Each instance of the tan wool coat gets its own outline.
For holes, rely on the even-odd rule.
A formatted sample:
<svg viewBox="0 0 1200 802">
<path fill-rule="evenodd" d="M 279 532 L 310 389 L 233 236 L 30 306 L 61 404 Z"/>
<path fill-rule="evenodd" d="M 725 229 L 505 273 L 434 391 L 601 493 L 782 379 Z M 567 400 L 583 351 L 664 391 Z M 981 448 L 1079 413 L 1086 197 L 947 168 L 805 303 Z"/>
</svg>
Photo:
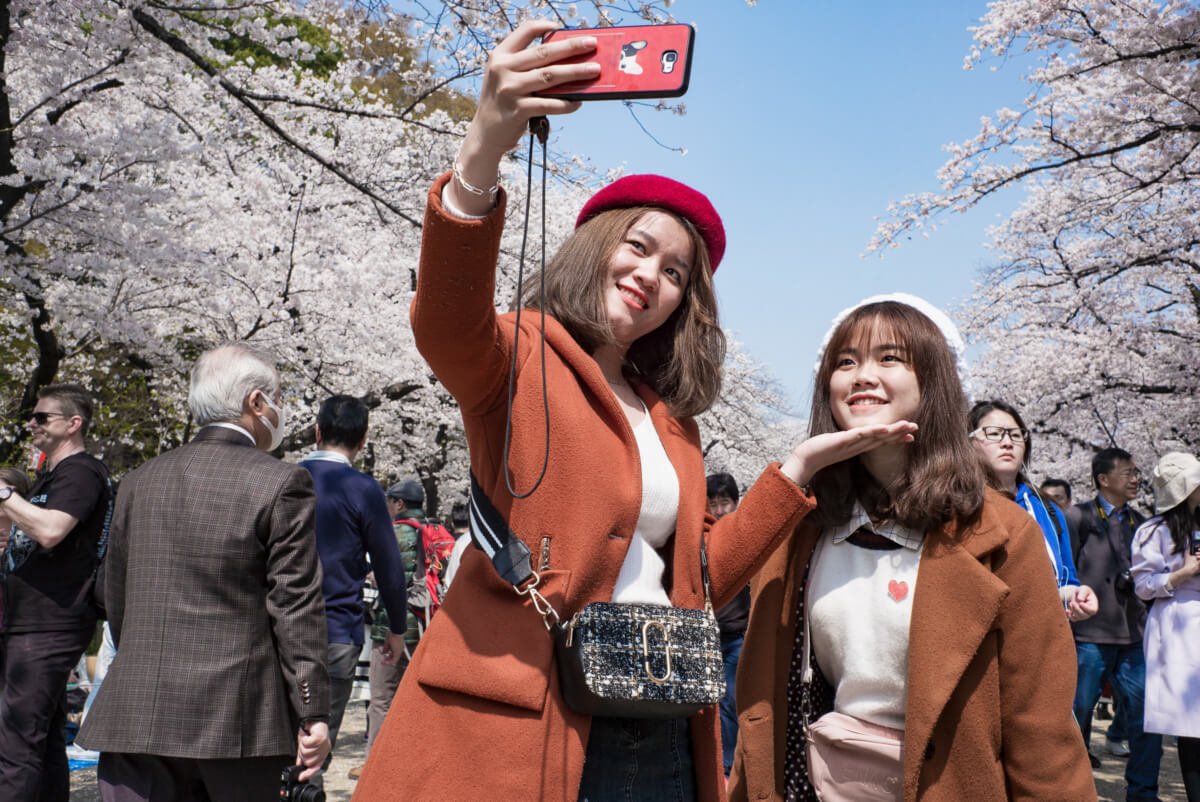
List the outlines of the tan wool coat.
<svg viewBox="0 0 1200 802">
<path fill-rule="evenodd" d="M 1071 713 L 1076 671 L 1074 646 L 1050 568 L 1041 531 L 1023 508 L 989 489 L 979 523 L 962 531 L 953 526 L 926 533 L 912 608 L 903 757 L 903 799 L 907 802 L 986 802 L 990 800 L 1096 800 L 1096 792 L 1081 735 Z M 754 602 L 739 666 L 737 694 L 740 731 L 730 791 L 731 800 L 774 800 L 783 799 L 789 666 L 795 645 L 799 587 L 820 532 L 803 522 L 794 536 L 770 558 L 752 584 Z"/>
<path fill-rule="evenodd" d="M 504 484 L 503 452 L 509 364 L 516 329 L 513 315 L 497 316 L 492 295 L 505 202 L 480 222 L 447 217 L 439 202 L 445 176 L 430 190 L 416 297 L 411 312 L 418 348 L 461 407 L 474 472 L 485 492 L 533 553 L 541 591 L 565 618 L 593 601 L 609 601 L 641 509 L 640 462 L 632 428 L 594 360 L 552 319 L 546 319 L 545 368 L 551 430 L 547 441 L 544 430 L 539 314 L 522 314 L 509 464 L 514 489 L 525 492 L 536 482 L 548 447 L 548 468 L 540 487 L 528 499 L 514 500 Z M 559 690 L 550 637 L 539 615 L 498 578 L 482 551 L 468 549 L 453 584 L 414 655 L 356 789 L 356 800 L 575 800 L 582 773 L 591 719 L 566 708 Z M 739 511 L 715 523 L 707 512 L 705 474 L 697 426 L 692 419 L 674 417 L 651 389 L 636 387 L 681 484 L 676 533 L 662 550 L 667 563 L 666 586 L 674 606 L 696 608 L 704 606 L 699 553 L 701 534 L 706 532 L 715 605 L 731 598 L 812 507 L 812 502 L 773 465 L 747 493 Z M 699 799 L 710 802 L 724 798 L 716 707 L 691 717 L 690 727 Z M 452 770 L 430 770 L 430 755 L 453 755 Z"/>
</svg>

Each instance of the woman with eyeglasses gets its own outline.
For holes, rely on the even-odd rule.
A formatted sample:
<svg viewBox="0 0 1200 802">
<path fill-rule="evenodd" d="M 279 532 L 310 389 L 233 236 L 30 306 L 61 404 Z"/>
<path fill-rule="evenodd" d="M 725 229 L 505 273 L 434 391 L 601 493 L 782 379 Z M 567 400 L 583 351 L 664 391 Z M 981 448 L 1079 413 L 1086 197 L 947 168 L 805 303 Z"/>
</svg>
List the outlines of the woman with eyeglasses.
<svg viewBox="0 0 1200 802">
<path fill-rule="evenodd" d="M 1029 479 L 1026 470 L 1032 448 L 1030 433 L 1016 408 L 1001 400 L 995 399 L 977 403 L 970 411 L 968 420 L 971 438 L 983 458 L 991 486 L 1015 501 L 1031 515 L 1042 529 L 1068 619 L 1072 621 L 1083 621 L 1098 612 L 1098 599 L 1090 587 L 1079 583 L 1075 570 L 1068 529 L 1064 514 L 1055 504 L 1046 504 Z"/>
</svg>

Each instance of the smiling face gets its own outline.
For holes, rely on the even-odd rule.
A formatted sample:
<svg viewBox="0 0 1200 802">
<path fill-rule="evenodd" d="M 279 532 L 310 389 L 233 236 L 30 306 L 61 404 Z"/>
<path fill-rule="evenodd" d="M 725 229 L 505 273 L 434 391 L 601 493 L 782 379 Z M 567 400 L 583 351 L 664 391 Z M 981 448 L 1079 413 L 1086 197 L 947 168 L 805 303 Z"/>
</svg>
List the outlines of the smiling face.
<svg viewBox="0 0 1200 802">
<path fill-rule="evenodd" d="M 670 215 L 651 210 L 638 218 L 630 227 L 609 260 L 603 295 L 604 309 L 616 344 L 625 349 L 638 339 L 662 326 L 682 303 L 692 272 L 694 247 L 689 235 L 682 225 Z"/>
<path fill-rule="evenodd" d="M 1112 470 L 1105 474 L 1101 474 L 1098 478 L 1100 489 L 1109 501 L 1118 507 L 1137 499 L 1141 488 L 1141 474 L 1133 461 L 1128 459 L 1115 459 Z"/>
<path fill-rule="evenodd" d="M 978 429 L 997 427 L 1007 430 L 999 441 L 988 440 L 980 433 L 972 438 L 975 446 L 981 453 L 1003 488 L 1016 491 L 1016 478 L 1024 462 L 1025 454 L 1025 444 L 1023 440 L 1014 443 L 1010 433 L 1024 428 L 1011 415 L 1001 409 L 993 409 L 979 420 Z"/>
<path fill-rule="evenodd" d="M 833 418 L 839 428 L 843 430 L 865 425 L 889 424 L 901 421 L 912 421 L 917 417 L 921 396 L 919 384 L 907 346 L 875 319 L 864 323 L 835 355 L 833 369 L 829 379 L 829 402 Z"/>
<path fill-rule="evenodd" d="M 43 452 L 50 453 L 60 444 L 68 440 L 73 433 L 79 429 L 78 417 L 71 415 L 69 410 L 65 409 L 61 399 L 46 397 L 38 400 L 28 424 L 33 444 Z M 38 421 L 43 418 L 44 423 Z"/>
</svg>

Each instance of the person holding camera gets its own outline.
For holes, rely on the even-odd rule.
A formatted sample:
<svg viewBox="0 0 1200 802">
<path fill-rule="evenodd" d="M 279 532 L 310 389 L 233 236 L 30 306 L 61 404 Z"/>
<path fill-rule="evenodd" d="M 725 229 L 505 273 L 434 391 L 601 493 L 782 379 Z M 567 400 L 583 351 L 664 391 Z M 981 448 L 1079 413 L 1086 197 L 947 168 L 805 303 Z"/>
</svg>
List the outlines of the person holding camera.
<svg viewBox="0 0 1200 802">
<path fill-rule="evenodd" d="M 1155 467 L 1152 482 L 1155 498 L 1155 516 L 1143 523 L 1136 532 L 1132 552 L 1132 575 L 1137 596 L 1152 603 L 1145 626 L 1146 687 L 1144 728 L 1150 732 L 1178 736 L 1178 754 L 1188 802 L 1200 802 L 1200 688 L 1196 681 L 1200 674 L 1200 470 L 1200 460 L 1190 454 L 1175 452 L 1164 455 Z"/>
<path fill-rule="evenodd" d="M 271 358 L 244 343 L 229 343 L 201 353 L 191 374 L 188 407 L 199 429 L 190 442 L 154 458 L 126 476 L 119 490 L 102 577 L 116 656 L 76 742 L 101 753 L 96 775 L 104 802 L 189 802 L 194 799 L 233 802 L 301 798 L 330 750 L 328 644 L 314 521 L 315 496 L 309 471 L 269 456 L 282 442 L 286 420 L 281 379 Z"/>
<path fill-rule="evenodd" d="M 565 619 L 595 602 L 696 610 L 706 605 L 700 542 L 705 536 L 714 609 L 730 600 L 815 503 L 801 487 L 818 468 L 880 444 L 911 439 L 913 424 L 871 425 L 809 439 L 764 471 L 735 511 L 716 521 L 708 514 L 704 463 L 695 416 L 719 396 L 724 344 L 711 280 L 726 247 L 722 221 L 706 196 L 661 175 L 626 176 L 601 190 L 584 205 L 575 230 L 545 267 L 545 316 L 539 315 L 538 280 L 518 302 L 524 314 L 496 312 L 495 279 L 505 215 L 505 193 L 496 186 L 501 159 L 523 136 L 532 117 L 572 112 L 579 104 L 534 94 L 542 89 L 597 75 L 598 63 L 559 63 L 594 52 L 596 40 L 582 37 L 533 45 L 557 24 L 528 20 L 496 47 L 487 63 L 476 113 L 452 170 L 436 180 L 428 196 L 412 324 L 417 347 L 460 407 L 471 457 L 475 517 L 482 493 L 515 536 L 532 553 L 533 587 Z M 357 799 L 709 800 L 723 796 L 717 705 L 677 718 L 594 716 L 570 707 L 554 657 L 554 641 L 533 603 L 502 578 L 481 548 L 468 548 L 453 586 L 415 653 L 356 788 Z M 468 769 L 448 774 L 413 770 L 412 754 L 461 754 Z"/>
<path fill-rule="evenodd" d="M 1100 450 L 1092 459 L 1092 474 L 1098 495 L 1074 506 L 1066 512 L 1079 581 L 1093 588 L 1100 605 L 1096 615 L 1086 620 L 1072 622 L 1077 652 L 1078 671 L 1074 711 L 1086 744 L 1090 742 L 1092 714 L 1106 679 L 1124 705 L 1130 754 L 1125 771 L 1128 800 L 1156 800 L 1162 736 L 1143 731 L 1143 714 L 1146 672 L 1142 641 L 1147 607 L 1134 591 L 1130 560 L 1134 532 L 1146 519 L 1129 505 L 1139 494 L 1142 478 L 1130 452 L 1114 447 Z"/>
</svg>

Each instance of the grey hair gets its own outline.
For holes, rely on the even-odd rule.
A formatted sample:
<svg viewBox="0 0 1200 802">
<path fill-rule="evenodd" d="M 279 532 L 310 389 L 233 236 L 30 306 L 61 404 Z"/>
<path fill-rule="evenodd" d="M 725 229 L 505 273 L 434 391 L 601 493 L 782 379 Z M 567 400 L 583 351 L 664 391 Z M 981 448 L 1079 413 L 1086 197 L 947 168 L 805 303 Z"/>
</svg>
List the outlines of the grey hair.
<svg viewBox="0 0 1200 802">
<path fill-rule="evenodd" d="M 204 352 L 197 361 L 191 375 L 189 398 L 189 406 L 197 425 L 202 426 L 215 422 L 236 421 L 241 418 L 244 399 L 257 389 L 272 398 L 280 387 L 278 372 L 267 355 L 243 343 L 227 343 Z"/>
</svg>

